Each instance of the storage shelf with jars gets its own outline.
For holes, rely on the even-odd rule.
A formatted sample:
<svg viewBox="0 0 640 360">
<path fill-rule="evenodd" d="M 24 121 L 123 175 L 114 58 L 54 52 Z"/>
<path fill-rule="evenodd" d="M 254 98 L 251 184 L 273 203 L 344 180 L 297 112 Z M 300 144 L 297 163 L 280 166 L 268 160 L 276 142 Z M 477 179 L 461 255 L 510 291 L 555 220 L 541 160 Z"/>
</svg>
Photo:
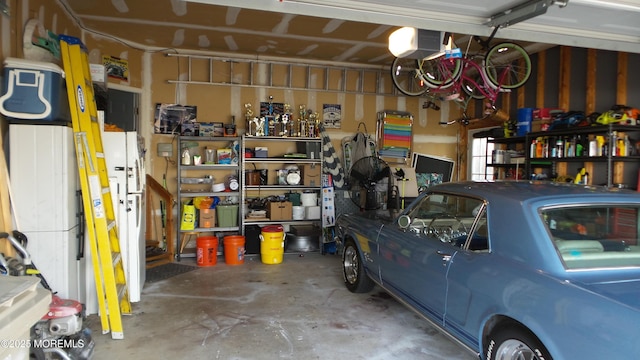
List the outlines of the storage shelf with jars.
<svg viewBox="0 0 640 360">
<path fill-rule="evenodd" d="M 243 235 L 245 226 L 251 225 L 288 224 L 317 224 L 321 222 L 320 214 L 321 208 L 319 203 L 322 186 L 321 181 L 322 155 L 322 139 L 317 137 L 242 136 L 242 151 L 243 155 L 241 177 L 241 201 L 243 205 L 240 212 Z"/>
<path fill-rule="evenodd" d="M 518 136 L 516 137 L 494 138 L 487 139 L 486 149 L 487 153 L 487 161 L 485 169 L 485 178 L 498 180 L 501 179 L 519 179 L 523 178 L 525 163 L 524 144 L 525 136 Z M 489 150 L 491 146 L 493 149 Z"/>
<path fill-rule="evenodd" d="M 530 178 L 541 179 L 554 179 L 558 181 L 572 181 L 583 184 L 636 189 L 638 185 L 638 176 L 640 156 L 638 145 L 640 138 L 640 126 L 630 125 L 611 124 L 607 125 L 588 126 L 541 132 L 530 133 L 526 135 L 525 144 L 530 149 L 526 153 L 526 172 Z"/>
<path fill-rule="evenodd" d="M 240 177 L 241 159 L 239 155 L 241 137 L 235 136 L 211 137 L 207 136 L 178 136 L 179 158 L 177 164 L 178 203 L 180 207 L 180 226 L 178 226 L 177 249 L 176 256 L 179 260 L 183 256 L 193 256 L 194 254 L 183 254 L 186 245 L 191 239 L 193 235 L 198 235 L 202 233 L 211 233 L 240 232 L 239 209 L 239 202 L 241 195 Z"/>
</svg>

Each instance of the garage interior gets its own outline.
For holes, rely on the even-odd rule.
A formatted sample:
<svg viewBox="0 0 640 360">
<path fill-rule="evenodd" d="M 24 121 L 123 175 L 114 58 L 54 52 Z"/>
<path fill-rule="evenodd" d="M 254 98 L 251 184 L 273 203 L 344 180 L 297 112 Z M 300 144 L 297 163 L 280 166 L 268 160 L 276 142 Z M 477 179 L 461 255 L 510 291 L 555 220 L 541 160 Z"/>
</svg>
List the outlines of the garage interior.
<svg viewBox="0 0 640 360">
<path fill-rule="evenodd" d="M 261 263 L 259 235 L 245 239 L 246 248 L 253 247 L 238 265 L 227 264 L 222 237 L 237 234 L 246 235 L 248 223 L 239 209 L 233 231 L 183 230 L 182 225 L 185 195 L 181 191 L 185 149 L 191 139 L 180 139 L 179 132 L 157 130 L 157 104 L 197 106 L 197 122 L 235 124 L 236 137 L 249 132 L 247 104 L 257 113 L 264 104 L 288 104 L 295 118 L 303 108 L 317 113 L 330 104 L 340 104 L 340 123 L 324 131 L 339 160 L 344 160 L 343 140 L 363 131 L 377 141 L 380 113 L 411 114 L 412 128 L 409 155 L 388 160 L 394 167 L 411 169 L 411 152 L 452 164 L 450 181 L 471 179 L 473 132 L 503 126 L 506 119 L 516 120 L 519 108 L 546 108 L 603 113 L 616 104 L 635 106 L 640 92 L 639 70 L 632 66 L 640 60 L 640 29 L 636 26 L 640 5 L 633 1 L 564 0 L 468 1 L 397 0 L 390 4 L 386 1 L 324 0 L 224 0 L 166 1 L 6 0 L 1 3 L 2 58 L 31 59 L 63 65 L 51 52 L 49 43 L 34 45 L 34 39 L 49 39 L 48 32 L 79 37 L 87 47 L 89 64 L 124 64 L 122 73 L 106 73 L 95 89 L 105 113 L 105 122 L 142 136 L 147 216 L 142 234 L 147 246 L 146 280 L 132 306 L 132 316 L 123 316 L 124 340 L 102 333 L 92 274 L 77 269 L 90 267 L 90 260 L 44 258 L 57 244 L 41 245 L 35 233 L 29 248 L 35 263 L 69 262 L 70 273 L 42 273 L 60 295 L 85 303 L 94 340 L 95 358 L 182 357 L 227 359 L 324 358 L 470 359 L 475 357 L 379 289 L 369 294 L 350 294 L 343 285 L 339 247 L 320 229 L 320 245 L 312 251 L 285 251 L 281 263 Z M 464 110 L 452 101 L 438 101 L 437 107 L 428 106 L 429 96 L 405 96 L 394 85 L 389 71 L 394 57 L 389 51 L 389 34 L 404 26 L 453 34 L 457 45 L 478 52 L 477 38 L 518 42 L 531 55 L 532 75 L 523 87 L 501 94 L 495 103 L 500 115 L 484 118 L 486 105 L 480 100 L 469 102 Z M 26 230 L 20 212 L 38 201 L 37 165 L 4 164 L 11 187 L 27 195 L 14 210 L 8 182 L 0 182 L 1 221 L 4 231 Z M 32 139 L 9 140 L 18 120 L 1 117 L 6 159 L 39 141 Z M 217 252 L 208 267 L 197 262 L 198 236 L 218 235 Z M 335 215 L 357 211 L 345 190 L 336 187 Z M 245 162 L 234 170 L 240 181 L 240 199 L 266 195 L 247 186 Z M 267 143 L 270 154 L 299 152 L 295 142 Z M 148 275 L 167 265 L 172 265 L 166 279 Z M 15 248 L 2 240 L 3 254 L 15 257 Z M 290 218 L 282 221 L 287 233 L 296 223 Z M 196 144 L 196 154 L 205 157 L 205 144 Z M 275 167 L 269 167 L 269 182 L 277 181 Z M 214 174 L 216 183 L 227 180 L 224 173 Z M 471 121 L 459 122 L 465 110 Z"/>
</svg>

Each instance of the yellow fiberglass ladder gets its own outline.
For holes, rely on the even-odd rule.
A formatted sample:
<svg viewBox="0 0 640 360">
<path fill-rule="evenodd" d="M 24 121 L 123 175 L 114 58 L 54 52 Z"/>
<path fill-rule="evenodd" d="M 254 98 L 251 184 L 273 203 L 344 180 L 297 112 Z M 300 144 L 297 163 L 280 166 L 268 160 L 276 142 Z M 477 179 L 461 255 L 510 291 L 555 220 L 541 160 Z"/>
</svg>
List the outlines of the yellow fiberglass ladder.
<svg viewBox="0 0 640 360">
<path fill-rule="evenodd" d="M 123 339 L 122 314 L 131 314 L 131 308 L 113 207 L 104 155 L 101 135 L 89 66 L 87 49 L 78 38 L 60 35 L 60 43 L 72 120 L 77 161 L 87 228 L 92 257 L 102 329 L 104 334 L 111 332 L 113 339 Z"/>
</svg>

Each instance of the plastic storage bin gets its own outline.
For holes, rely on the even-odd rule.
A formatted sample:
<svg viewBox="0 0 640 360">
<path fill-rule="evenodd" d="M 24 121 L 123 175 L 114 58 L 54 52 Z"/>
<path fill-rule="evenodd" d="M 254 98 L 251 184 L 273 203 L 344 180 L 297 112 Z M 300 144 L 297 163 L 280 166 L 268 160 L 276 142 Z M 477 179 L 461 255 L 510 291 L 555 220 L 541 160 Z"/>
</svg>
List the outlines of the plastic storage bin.
<svg viewBox="0 0 640 360">
<path fill-rule="evenodd" d="M 217 205 L 216 209 L 218 221 L 218 227 L 234 227 L 238 225 L 238 204 L 230 204 L 228 205 Z"/>
<path fill-rule="evenodd" d="M 3 94 L 0 98 L 0 112 L 13 122 L 18 123 L 38 123 L 49 124 L 56 122 L 65 124 L 70 122 L 70 113 L 65 83 L 65 73 L 57 64 L 13 58 L 7 58 L 4 63 Z"/>
</svg>

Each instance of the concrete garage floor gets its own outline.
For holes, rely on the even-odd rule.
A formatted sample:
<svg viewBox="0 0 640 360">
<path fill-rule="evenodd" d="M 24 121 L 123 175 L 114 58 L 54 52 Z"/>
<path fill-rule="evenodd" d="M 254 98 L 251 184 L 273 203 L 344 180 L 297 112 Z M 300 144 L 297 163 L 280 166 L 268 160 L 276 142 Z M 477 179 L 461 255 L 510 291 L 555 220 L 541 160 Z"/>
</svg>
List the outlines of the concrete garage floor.
<svg viewBox="0 0 640 360">
<path fill-rule="evenodd" d="M 275 265 L 262 264 L 259 257 L 247 257 L 243 265 L 227 266 L 221 257 L 215 266 L 205 267 L 145 286 L 141 302 L 133 304 L 133 315 L 124 317 L 124 340 L 112 340 L 110 334 L 102 335 L 98 316 L 93 315 L 88 318 L 96 342 L 95 359 L 369 359 L 457 359 L 470 360 L 476 358 L 441 334 L 425 321 L 395 301 L 377 287 L 369 294 L 352 294 L 343 286 L 339 256 L 307 253 L 302 256 L 286 253 L 283 263 Z M 183 259 L 182 263 L 195 265 L 194 259 Z"/>
</svg>

